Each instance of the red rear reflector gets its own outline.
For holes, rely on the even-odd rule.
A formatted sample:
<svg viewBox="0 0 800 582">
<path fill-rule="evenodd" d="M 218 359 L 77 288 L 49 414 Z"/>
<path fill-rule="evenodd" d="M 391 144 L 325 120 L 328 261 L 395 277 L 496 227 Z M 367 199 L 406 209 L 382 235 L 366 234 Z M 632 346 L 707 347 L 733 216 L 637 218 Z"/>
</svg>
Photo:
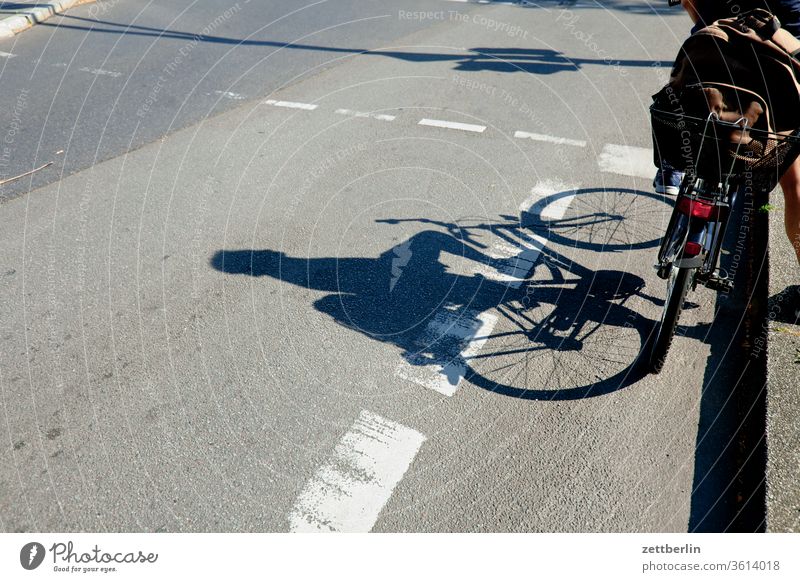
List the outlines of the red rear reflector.
<svg viewBox="0 0 800 582">
<path fill-rule="evenodd" d="M 684 197 L 678 201 L 678 210 L 682 213 L 686 215 L 707 220 L 711 217 L 715 207 L 714 205 Z"/>
<path fill-rule="evenodd" d="M 702 247 L 699 243 L 693 242 L 686 242 L 684 249 L 684 255 L 689 256 L 694 256 L 698 255 L 701 251 Z"/>
</svg>

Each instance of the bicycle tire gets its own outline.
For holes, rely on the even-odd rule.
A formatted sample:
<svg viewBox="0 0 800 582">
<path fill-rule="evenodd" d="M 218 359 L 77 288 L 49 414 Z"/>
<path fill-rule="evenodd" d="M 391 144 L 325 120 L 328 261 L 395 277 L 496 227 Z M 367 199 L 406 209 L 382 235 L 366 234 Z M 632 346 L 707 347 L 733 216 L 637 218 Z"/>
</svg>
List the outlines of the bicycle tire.
<svg viewBox="0 0 800 582">
<path fill-rule="evenodd" d="M 464 377 L 473 385 L 499 395 L 529 400 L 564 401 L 596 397 L 622 389 L 641 378 L 645 371 L 641 365 L 642 357 L 646 358 L 653 321 L 608 297 L 599 299 L 593 306 L 591 300 L 564 300 L 564 291 L 556 291 L 548 297 L 545 289 L 536 296 L 543 300 L 531 306 L 514 300 L 504 305 L 501 320 L 482 346 L 480 354 L 466 360 Z M 613 289 L 614 282 L 599 275 L 591 294 L 596 298 L 601 289 Z M 557 322 L 564 325 L 552 327 L 554 311 L 560 313 Z"/>
<path fill-rule="evenodd" d="M 691 276 L 697 268 L 680 268 L 672 267 L 672 271 L 667 284 L 667 295 L 661 321 L 657 324 L 655 336 L 650 354 L 649 369 L 651 373 L 658 374 L 662 369 L 669 351 L 692 277 Z"/>
</svg>

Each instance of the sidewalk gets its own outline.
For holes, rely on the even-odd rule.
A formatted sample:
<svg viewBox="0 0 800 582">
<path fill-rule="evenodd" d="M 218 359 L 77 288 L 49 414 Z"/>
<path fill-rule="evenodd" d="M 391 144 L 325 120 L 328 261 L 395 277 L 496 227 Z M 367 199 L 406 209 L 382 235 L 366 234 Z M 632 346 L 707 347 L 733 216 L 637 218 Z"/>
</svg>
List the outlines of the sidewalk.
<svg viewBox="0 0 800 582">
<path fill-rule="evenodd" d="M 767 532 L 800 532 L 800 423 L 800 395 L 798 375 L 800 371 L 800 326 L 780 322 L 785 318 L 773 301 L 769 315 L 768 349 L 767 438 Z M 775 207 L 770 213 L 769 260 L 769 294 L 772 298 L 788 287 L 800 283 L 800 272 L 783 228 L 784 201 L 782 195 L 776 191 L 771 197 L 770 203 Z"/>
<path fill-rule="evenodd" d="M 63 12 L 76 5 L 86 3 L 93 0 L 53 0 L 49 1 L 33 0 L 19 0 L 15 1 L 0 1 L 0 40 L 12 37 L 36 24 L 44 21 L 56 14 Z"/>
</svg>

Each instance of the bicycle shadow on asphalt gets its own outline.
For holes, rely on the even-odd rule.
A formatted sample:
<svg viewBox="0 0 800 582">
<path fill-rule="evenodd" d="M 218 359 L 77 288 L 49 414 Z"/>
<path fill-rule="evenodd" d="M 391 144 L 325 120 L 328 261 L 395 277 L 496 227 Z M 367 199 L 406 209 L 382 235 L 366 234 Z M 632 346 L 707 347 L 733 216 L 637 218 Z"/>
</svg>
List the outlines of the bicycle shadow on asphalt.
<svg viewBox="0 0 800 582">
<path fill-rule="evenodd" d="M 400 349 L 402 360 L 398 375 L 446 393 L 464 379 L 479 387 L 506 396 L 534 400 L 574 400 L 602 395 L 627 387 L 643 377 L 638 362 L 654 322 L 626 304 L 633 296 L 659 305 L 659 300 L 644 294 L 644 279 L 622 270 L 591 270 L 541 244 L 547 225 L 524 229 L 514 217 L 503 216 L 499 222 L 449 223 L 423 218 L 378 220 L 386 225 L 413 222 L 434 227 L 417 233 L 375 257 L 293 257 L 274 249 L 219 250 L 210 261 L 212 267 L 224 273 L 273 278 L 288 284 L 327 293 L 313 303 L 314 308 L 332 318 L 338 324 Z M 489 232 L 508 255 L 498 260 L 495 247 L 489 248 L 475 235 Z"/>
</svg>

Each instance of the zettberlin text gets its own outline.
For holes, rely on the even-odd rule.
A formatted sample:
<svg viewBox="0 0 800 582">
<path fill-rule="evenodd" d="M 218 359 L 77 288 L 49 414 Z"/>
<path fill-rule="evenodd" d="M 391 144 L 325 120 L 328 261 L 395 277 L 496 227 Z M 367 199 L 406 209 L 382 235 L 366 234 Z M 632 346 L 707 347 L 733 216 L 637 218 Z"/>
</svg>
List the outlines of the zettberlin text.
<svg viewBox="0 0 800 582">
<path fill-rule="evenodd" d="M 701 548 L 690 544 L 686 544 L 682 546 L 671 546 L 667 545 L 653 546 L 642 546 L 642 553 L 654 553 L 658 554 L 671 553 L 678 553 L 682 554 L 689 553 L 701 553 Z"/>
</svg>

